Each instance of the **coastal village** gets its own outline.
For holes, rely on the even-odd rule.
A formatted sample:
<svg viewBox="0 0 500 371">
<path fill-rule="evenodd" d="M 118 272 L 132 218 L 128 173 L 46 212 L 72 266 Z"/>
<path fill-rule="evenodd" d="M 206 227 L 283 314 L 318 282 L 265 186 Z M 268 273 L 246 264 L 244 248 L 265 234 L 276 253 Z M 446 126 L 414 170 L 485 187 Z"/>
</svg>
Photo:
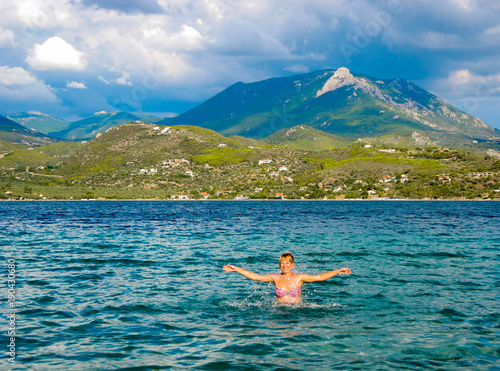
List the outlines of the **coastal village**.
<svg viewBox="0 0 500 371">
<path fill-rule="evenodd" d="M 153 178 L 159 178 L 157 183 L 151 183 L 152 188 L 167 184 L 176 191 L 166 195 L 166 199 L 175 200 L 196 200 L 223 199 L 230 200 L 266 199 L 283 200 L 287 199 L 300 200 L 310 199 L 329 200 L 385 200 L 414 197 L 410 194 L 404 194 L 404 186 L 418 180 L 410 171 L 384 174 L 377 176 L 353 177 L 356 173 L 351 171 L 348 177 L 331 176 L 317 179 L 313 176 L 308 182 L 304 173 L 315 171 L 304 161 L 284 156 L 279 158 L 261 157 L 244 167 L 240 164 L 226 164 L 225 168 L 237 168 L 238 173 L 245 168 L 246 176 L 238 181 L 234 179 L 230 188 L 226 184 L 221 188 L 217 187 L 217 180 L 212 175 L 220 172 L 219 168 L 203 162 L 199 158 L 195 161 L 184 158 L 171 158 L 163 160 L 153 167 L 140 169 L 138 175 L 149 176 Z M 500 199 L 500 171 L 461 171 L 452 173 L 436 173 L 431 176 L 430 183 L 437 188 L 453 189 L 453 184 L 459 184 L 463 188 L 465 183 L 475 184 L 485 182 L 489 187 L 480 186 L 473 196 L 451 197 L 467 199 Z M 361 148 L 366 151 L 395 156 L 402 156 L 412 159 L 419 157 L 436 157 L 436 153 L 441 154 L 445 163 L 451 161 L 458 152 L 447 148 L 438 148 L 418 149 L 411 151 L 394 148 L 377 148 L 371 144 L 362 144 Z M 190 189 L 180 182 L 165 181 L 161 178 L 173 179 L 171 178 L 183 178 L 190 184 L 201 184 L 205 185 L 197 190 Z M 435 199 L 450 198 L 450 194 L 443 194 L 439 197 L 430 193 L 418 195 L 422 199 Z M 216 148 L 225 148 L 227 144 L 219 143 Z M 162 134 L 170 132 L 170 128 L 161 130 Z M 253 151 L 257 146 L 249 146 Z"/>
<path fill-rule="evenodd" d="M 134 123 L 112 128 L 91 142 L 57 144 L 4 153 L 0 162 L 1 181 L 0 186 L 0 200 L 46 200 L 151 199 L 188 201 L 193 200 L 358 200 L 429 199 L 460 199 L 491 200 L 500 199 L 500 160 L 490 155 L 482 156 L 459 150 L 441 147 L 408 148 L 383 146 L 360 142 L 349 146 L 328 151 L 311 151 L 295 150 L 283 145 L 274 145 L 240 142 L 224 137 L 209 130 L 192 127 L 162 127 L 141 123 Z"/>
<path fill-rule="evenodd" d="M 270 193 L 266 198 L 283 199 L 315 199 L 318 197 L 311 197 L 311 193 L 320 191 L 319 192 L 325 195 L 320 199 L 326 200 L 330 199 L 337 200 L 353 199 L 386 200 L 393 199 L 394 192 L 393 191 L 396 185 L 405 183 L 409 181 L 409 174 L 399 174 L 394 176 L 388 175 L 383 175 L 378 179 L 368 179 L 370 180 L 357 179 L 350 185 L 345 184 L 337 185 L 318 183 L 309 183 L 305 186 L 298 187 L 298 191 L 287 194 L 282 192 L 277 192 L 273 189 L 269 189 Z M 169 199 L 174 200 L 213 199 L 224 199 L 245 200 L 249 199 L 260 198 L 264 189 L 263 187 L 256 187 L 248 193 L 239 193 L 235 190 L 217 190 L 210 192 L 198 192 L 198 196 L 188 193 L 172 194 Z M 287 166 L 281 166 L 276 170 L 272 170 L 272 164 L 266 171 L 268 177 L 273 177 L 280 181 L 293 183 L 293 179 L 286 174 L 290 171 Z M 496 176 L 500 176 L 500 172 L 469 172 L 464 175 L 471 180 L 490 179 Z M 436 175 L 435 181 L 442 184 L 451 184 L 453 180 L 450 174 L 444 174 Z M 480 199 L 489 199 L 500 198 L 500 189 L 495 189 L 493 194 L 486 192 L 480 195 Z M 173 167 L 183 163 L 190 163 L 184 159 L 176 159 L 167 161 Z M 158 169 L 152 168 L 148 172 L 142 168 L 140 174 L 148 174 L 153 175 L 158 173 Z M 257 163 L 260 165 L 273 163 L 273 159 L 262 159 Z M 190 170 L 186 168 L 185 176 L 195 177 L 195 174 Z M 393 152 L 396 150 L 381 150 L 381 152 Z M 353 193 L 362 190 L 361 194 Z"/>
<path fill-rule="evenodd" d="M 236 186 L 219 188 L 212 185 L 205 185 L 193 191 L 192 186 L 201 178 L 200 184 L 206 184 L 207 175 L 212 171 L 216 173 L 221 171 L 207 164 L 201 166 L 184 158 L 171 158 L 163 160 L 155 166 L 139 169 L 136 173 L 136 177 L 142 177 L 142 187 L 148 189 L 168 187 L 163 199 L 172 200 L 247 200 L 251 199 L 302 200 L 312 199 L 323 200 L 386 200 L 407 198 L 398 193 L 405 185 L 413 181 L 411 174 L 400 173 L 396 174 L 385 174 L 379 177 L 354 178 L 341 180 L 329 177 L 322 181 L 305 183 L 300 173 L 294 170 L 293 161 L 282 159 L 261 158 L 253 172 L 247 171 L 248 179 L 246 183 L 229 182 Z M 484 182 L 496 186 L 483 192 L 477 191 L 473 197 L 460 197 L 464 199 L 500 199 L 499 171 L 470 171 L 457 174 L 443 173 L 434 175 L 432 182 L 435 186 L 451 187 L 455 181 L 461 184 L 468 182 L 472 184 Z M 4 192 L 0 199 L 10 200 L 35 199 L 46 200 L 47 196 L 41 193 L 27 197 L 2 186 Z M 97 199 L 93 192 L 79 198 L 83 200 L 92 200 Z M 425 197 L 421 199 L 440 199 L 444 197 Z M 126 166 L 134 166 L 134 162 L 127 162 Z M 299 185 L 295 178 L 297 175 L 300 179 Z M 70 197 L 67 199 L 78 199 L 78 197 Z M 129 189 L 135 186 L 129 184 Z M 387 152 L 383 148 L 380 152 Z M 39 167 L 39 171 L 45 168 Z M 388 152 L 393 153 L 395 149 Z"/>
</svg>

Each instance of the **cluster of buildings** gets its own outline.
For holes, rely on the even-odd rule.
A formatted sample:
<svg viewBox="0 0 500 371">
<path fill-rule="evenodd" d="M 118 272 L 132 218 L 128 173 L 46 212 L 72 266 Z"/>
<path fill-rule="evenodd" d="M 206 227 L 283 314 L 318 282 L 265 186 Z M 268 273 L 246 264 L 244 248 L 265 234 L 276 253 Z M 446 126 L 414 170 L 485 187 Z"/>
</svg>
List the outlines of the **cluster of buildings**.
<svg viewBox="0 0 500 371">
<path fill-rule="evenodd" d="M 273 177 L 277 177 L 279 176 L 281 172 L 287 172 L 290 170 L 285 166 L 280 166 L 278 170 L 276 171 L 271 171 L 269 172 L 269 176 Z M 272 163 L 274 161 L 271 159 L 260 159 L 258 163 L 259 165 L 268 164 Z M 291 182 L 294 180 L 288 177 L 284 177 Z"/>
<path fill-rule="evenodd" d="M 189 161 L 183 158 L 181 159 L 168 159 L 161 162 L 160 162 L 159 166 L 163 168 L 173 168 L 178 166 L 185 165 L 189 166 Z M 138 174 L 141 175 L 155 175 L 158 173 L 158 169 L 156 167 L 152 168 L 143 168 L 139 170 Z M 187 167 L 185 169 L 184 175 L 188 176 L 193 177 L 195 176 L 194 172 Z M 130 162 L 126 164 L 129 165 L 134 163 Z"/>
<path fill-rule="evenodd" d="M 344 192 L 354 189 L 364 189 L 368 194 L 369 198 L 376 198 L 379 193 L 390 191 L 390 183 L 404 183 L 409 181 L 408 173 L 395 176 L 389 175 L 384 175 L 377 179 L 372 179 L 370 182 L 360 179 L 354 181 L 354 185 L 358 185 L 358 187 L 348 186 L 344 184 L 336 186 L 331 189 L 325 189 L 321 183 L 316 184 L 323 192 L 331 192 L 337 194 L 336 198 L 342 198 Z M 232 190 L 228 189 L 222 189 L 212 193 L 200 192 L 195 196 L 187 194 L 175 194 L 170 197 L 174 200 L 187 200 L 195 198 L 208 199 L 212 197 L 220 198 L 218 197 L 240 200 L 250 199 L 247 195 L 239 194 Z M 158 164 L 162 167 L 172 168 L 183 165 L 186 166 L 184 174 L 186 176 L 194 177 L 195 173 L 189 169 L 189 161 L 185 159 L 168 159 Z M 284 176 L 283 172 L 290 172 L 289 167 L 281 165 L 266 167 L 268 177 L 281 177 L 281 179 L 287 179 L 291 182 L 294 182 L 291 178 Z M 496 174 L 490 172 L 470 172 L 465 175 L 470 178 L 486 178 Z M 263 158 L 258 161 L 258 165 L 278 164 L 282 162 L 267 158 Z M 153 175 L 158 173 L 157 168 L 154 167 L 146 169 L 141 169 L 138 174 Z M 450 183 L 452 179 L 449 174 L 442 174 L 437 176 L 437 180 L 443 183 Z M 286 199 L 286 194 L 273 192 L 266 196 L 281 199 Z M 369 183 L 373 185 L 373 180 L 382 186 L 375 186 L 371 189 L 365 188 Z M 253 194 L 263 193 L 263 187 L 256 187 Z M 381 149 L 380 152 L 392 153 L 397 151 L 394 149 Z M 299 190 L 307 192 L 311 187 L 300 187 Z M 303 194 L 302 198 L 307 198 L 310 194 Z M 271 168 L 277 169 L 272 171 Z M 223 144 L 218 147 L 223 147 Z"/>
</svg>

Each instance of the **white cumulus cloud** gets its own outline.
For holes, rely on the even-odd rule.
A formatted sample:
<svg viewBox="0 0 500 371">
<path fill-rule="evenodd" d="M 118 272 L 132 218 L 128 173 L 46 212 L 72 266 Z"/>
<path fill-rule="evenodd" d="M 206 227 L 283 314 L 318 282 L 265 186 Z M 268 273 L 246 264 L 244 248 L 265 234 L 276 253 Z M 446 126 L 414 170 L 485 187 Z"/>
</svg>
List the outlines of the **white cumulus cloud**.
<svg viewBox="0 0 500 371">
<path fill-rule="evenodd" d="M 130 80 L 130 76 L 129 73 L 125 72 L 123 72 L 121 77 L 117 79 L 116 80 L 117 83 L 121 85 L 125 85 L 132 86 L 132 84 Z"/>
<path fill-rule="evenodd" d="M 98 78 L 99 81 L 107 85 L 112 84 L 107 80 L 103 77 L 104 76 L 99 75 Z"/>
<path fill-rule="evenodd" d="M 144 40 L 148 42 L 153 47 L 158 47 L 163 49 L 188 51 L 203 50 L 204 37 L 200 33 L 198 30 L 188 25 L 183 24 L 178 32 L 168 32 L 161 28 L 143 29 L 143 34 Z"/>
<path fill-rule="evenodd" d="M 58 99 L 50 87 L 27 71 L 20 67 L 0 66 L 0 101 L 13 102 L 20 101 L 43 102 L 53 103 L 58 102 Z"/>
<path fill-rule="evenodd" d="M 0 85 L 9 86 L 16 86 L 31 85 L 36 83 L 37 79 L 28 72 L 22 68 L 18 67 L 0 66 Z"/>
<path fill-rule="evenodd" d="M 66 87 L 76 89 L 85 89 L 87 88 L 85 84 L 83 82 L 69 81 L 71 82 L 67 82 Z"/>
<path fill-rule="evenodd" d="M 450 72 L 447 78 L 439 79 L 435 80 L 432 86 L 432 90 L 440 97 L 453 103 L 459 105 L 456 101 L 467 99 L 472 99 L 480 101 L 491 99 L 497 99 L 500 92 L 500 74 L 480 75 L 475 73 L 468 69 L 455 70 Z"/>
<path fill-rule="evenodd" d="M 15 36 L 13 31 L 11 30 L 6 30 L 0 27 L 0 46 L 14 46 L 15 44 Z"/>
<path fill-rule="evenodd" d="M 31 50 L 26 60 L 31 67 L 37 70 L 84 70 L 87 64 L 87 55 L 84 53 L 79 51 L 59 36 L 55 36 L 48 39 L 42 44 L 36 44 L 33 50 Z"/>
</svg>

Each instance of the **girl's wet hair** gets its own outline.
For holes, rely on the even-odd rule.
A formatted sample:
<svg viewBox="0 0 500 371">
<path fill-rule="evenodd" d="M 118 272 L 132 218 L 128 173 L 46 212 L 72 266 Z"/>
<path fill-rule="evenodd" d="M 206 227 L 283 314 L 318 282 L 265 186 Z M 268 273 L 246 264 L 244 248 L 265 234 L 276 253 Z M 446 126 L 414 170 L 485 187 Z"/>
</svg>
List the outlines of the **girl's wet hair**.
<svg viewBox="0 0 500 371">
<path fill-rule="evenodd" d="M 293 254 L 289 252 L 286 252 L 282 254 L 279 260 L 279 263 L 281 263 L 281 261 L 285 259 L 292 263 L 294 263 L 294 256 Z"/>
</svg>

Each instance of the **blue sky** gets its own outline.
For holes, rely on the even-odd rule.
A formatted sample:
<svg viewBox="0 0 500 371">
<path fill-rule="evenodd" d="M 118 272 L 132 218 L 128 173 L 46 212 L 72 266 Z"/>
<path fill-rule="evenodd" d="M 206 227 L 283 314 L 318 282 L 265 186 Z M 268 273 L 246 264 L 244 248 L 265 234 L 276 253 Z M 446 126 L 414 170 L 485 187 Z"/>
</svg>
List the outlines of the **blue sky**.
<svg viewBox="0 0 500 371">
<path fill-rule="evenodd" d="M 380 78 L 406 78 L 459 108 L 478 117 L 493 127 L 500 128 L 500 2 L 496 0 L 444 0 L 438 1 L 372 0 L 290 0 L 286 1 L 250 0 L 239 2 L 224 0 L 18 0 L 0 2 L 0 115 L 34 109 L 64 119 L 75 120 L 100 111 L 121 110 L 150 113 L 163 117 L 181 113 L 238 81 L 249 82 L 329 68 L 347 67 L 353 72 Z"/>
</svg>

